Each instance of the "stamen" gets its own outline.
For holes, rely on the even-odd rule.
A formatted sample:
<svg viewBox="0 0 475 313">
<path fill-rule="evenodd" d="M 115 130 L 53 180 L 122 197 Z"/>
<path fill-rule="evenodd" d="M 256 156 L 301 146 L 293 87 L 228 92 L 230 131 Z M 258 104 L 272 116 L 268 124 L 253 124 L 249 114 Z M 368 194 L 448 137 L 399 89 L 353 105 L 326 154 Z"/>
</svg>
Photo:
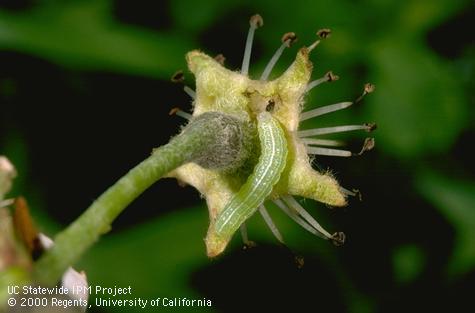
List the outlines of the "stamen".
<svg viewBox="0 0 475 313">
<path fill-rule="evenodd" d="M 376 124 L 374 123 L 366 123 L 362 125 L 349 125 L 332 127 L 318 128 L 306 130 L 303 130 L 298 132 L 298 136 L 302 138 L 320 135 L 336 133 L 351 131 L 359 130 L 372 131 L 376 129 Z"/>
<path fill-rule="evenodd" d="M 351 191 L 342 187 L 339 187 L 341 192 L 346 195 L 351 196 L 352 196 L 356 197 L 356 195 L 361 202 L 362 200 L 362 196 L 361 192 L 357 189 L 352 189 Z"/>
<path fill-rule="evenodd" d="M 332 71 L 329 71 L 322 77 L 309 83 L 307 86 L 306 91 L 307 92 L 319 85 L 325 82 L 330 82 L 335 81 L 339 79 L 339 76 L 334 74 Z"/>
<path fill-rule="evenodd" d="M 374 92 L 376 86 L 370 83 L 366 83 L 364 86 L 364 88 L 363 92 L 355 101 L 355 103 L 359 103 L 366 95 L 371 93 Z"/>
<path fill-rule="evenodd" d="M 282 236 L 265 207 L 264 205 L 260 205 L 259 207 L 259 211 L 264 220 L 277 240 L 283 244 L 285 244 L 285 243 Z"/>
<path fill-rule="evenodd" d="M 252 241 L 249 240 L 246 223 L 243 223 L 240 227 L 240 231 L 241 235 L 244 245 L 243 249 L 248 249 L 256 246 L 256 244 Z"/>
<path fill-rule="evenodd" d="M 332 235 L 325 230 L 304 208 L 291 196 L 283 196 L 282 199 L 292 208 L 297 211 L 297 213 L 301 215 L 304 219 L 318 231 L 324 235 L 327 239 L 331 239 Z"/>
<path fill-rule="evenodd" d="M 263 24 L 263 20 L 261 16 L 257 14 L 253 15 L 250 19 L 250 26 L 247 37 L 246 42 L 245 50 L 243 60 L 241 71 L 242 75 L 247 75 L 248 73 L 251 54 L 253 39 L 255 31 L 257 28 L 262 26 Z"/>
<path fill-rule="evenodd" d="M 367 137 L 369 138 L 366 138 L 363 144 L 363 146 L 361 150 L 357 155 L 362 155 L 364 152 L 369 151 L 373 149 L 375 145 L 375 139 L 371 137 Z"/>
<path fill-rule="evenodd" d="M 322 139 L 306 138 L 302 138 L 302 140 L 305 144 L 310 145 L 330 146 L 342 146 L 345 144 L 341 141 L 335 140 Z"/>
<path fill-rule="evenodd" d="M 342 102 L 338 103 L 321 107 L 305 112 L 302 113 L 300 117 L 300 121 L 303 121 L 308 119 L 326 114 L 340 110 L 347 108 L 353 104 L 352 102 Z"/>
<path fill-rule="evenodd" d="M 316 46 L 318 46 L 322 38 L 323 39 L 330 38 L 331 30 L 327 28 L 326 29 L 322 29 L 316 32 L 317 35 L 320 39 L 318 40 L 308 47 L 308 52 L 312 51 Z"/>
<path fill-rule="evenodd" d="M 195 91 L 189 87 L 188 86 L 184 86 L 184 91 L 193 99 L 195 99 L 196 95 Z"/>
<path fill-rule="evenodd" d="M 295 211 L 289 208 L 282 200 L 278 199 L 272 201 L 285 213 L 293 220 L 302 227 L 309 232 L 321 238 L 326 239 L 328 238 L 316 230 L 298 215 L 297 215 Z"/>
<path fill-rule="evenodd" d="M 260 80 L 267 80 L 272 70 L 286 47 L 290 47 L 294 41 L 295 42 L 297 40 L 297 36 L 293 32 L 289 32 L 289 33 L 284 34 L 282 38 L 282 43 L 281 45 L 276 51 L 267 65 L 266 65 L 265 69 L 260 78 Z"/>
<path fill-rule="evenodd" d="M 332 239 L 332 243 L 336 246 L 342 246 L 344 244 L 346 239 L 346 235 L 342 232 L 335 232 L 332 236 L 331 241 Z"/>
<path fill-rule="evenodd" d="M 219 63 L 222 65 L 224 65 L 224 63 L 226 59 L 223 54 L 219 54 L 215 56 L 214 59 Z"/>
<path fill-rule="evenodd" d="M 177 83 L 183 83 L 185 79 L 184 74 L 182 70 L 179 70 L 172 75 L 171 80 L 172 82 Z M 185 85 L 184 87 L 184 91 L 193 99 L 195 99 L 196 94 L 194 90 L 189 87 Z"/>
<path fill-rule="evenodd" d="M 349 157 L 353 155 L 351 151 L 345 150 L 335 149 L 316 147 L 307 147 L 307 150 L 308 154 L 313 155 L 337 156 L 342 157 Z"/>
<path fill-rule="evenodd" d="M 263 204 L 259 208 L 259 212 L 260 212 L 264 220 L 268 226 L 271 230 L 273 234 L 280 243 L 293 255 L 295 264 L 298 268 L 302 268 L 304 265 L 304 259 L 302 256 L 298 255 L 287 246 L 284 241 L 283 238 L 278 229 L 271 218 L 267 210 Z M 308 226 L 311 230 L 319 235 L 321 235 L 319 233 L 314 230 L 313 229 L 309 224 Z M 283 207 L 284 206 L 286 205 L 282 203 Z M 301 222 L 305 223 L 303 220 Z M 297 215 L 294 216 L 298 217 Z"/>
<path fill-rule="evenodd" d="M 169 115 L 176 115 L 181 117 L 187 120 L 190 120 L 192 117 L 192 115 L 183 111 L 177 107 L 170 109 Z"/>
</svg>

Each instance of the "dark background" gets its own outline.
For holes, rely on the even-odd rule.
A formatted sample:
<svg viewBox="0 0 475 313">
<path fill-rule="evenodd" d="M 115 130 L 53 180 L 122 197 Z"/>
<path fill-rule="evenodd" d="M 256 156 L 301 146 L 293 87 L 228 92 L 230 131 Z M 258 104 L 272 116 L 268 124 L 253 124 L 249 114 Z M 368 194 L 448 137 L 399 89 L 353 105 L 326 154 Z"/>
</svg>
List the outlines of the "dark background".
<svg viewBox="0 0 475 313">
<path fill-rule="evenodd" d="M 306 233 L 271 206 L 270 210 L 291 249 L 306 258 L 302 270 L 295 266 L 292 253 L 278 245 L 259 217 L 251 218 L 249 234 L 259 247 L 243 251 L 237 237 L 221 258 L 206 259 L 203 239 L 208 224 L 206 206 L 196 190 L 178 186 L 175 180 L 161 180 L 136 200 L 114 223 L 112 233 L 104 237 L 75 267 L 86 270 L 91 285 L 133 286 L 133 297 L 151 298 L 166 297 L 211 298 L 215 312 L 267 310 L 340 312 L 467 311 L 475 285 L 475 155 L 474 90 L 475 48 L 473 34 L 475 12 L 472 1 L 226 1 L 25 1 L 1 0 L 0 5 L 0 152 L 14 161 L 19 173 L 12 195 L 25 195 L 40 228 L 51 236 L 76 218 L 91 202 L 124 173 L 147 156 L 153 148 L 166 143 L 185 121 L 167 114 L 175 105 L 190 111 L 190 100 L 179 86 L 168 81 L 177 69 L 186 69 L 184 54 L 195 47 L 212 55 L 224 53 L 227 67 L 236 71 L 241 64 L 249 17 L 258 11 L 264 18 L 265 26 L 256 32 L 250 75 L 257 78 L 285 32 L 294 30 L 299 36 L 298 47 L 313 42 L 317 28 L 330 27 L 334 34 L 313 53 L 315 79 L 331 69 L 341 76 L 340 81 L 317 88 L 307 98 L 307 108 L 353 99 L 359 95 L 365 82 L 374 82 L 377 91 L 356 107 L 304 124 L 302 128 L 377 121 L 376 149 L 363 156 L 350 159 L 318 158 L 318 168 L 330 168 L 343 186 L 362 190 L 363 202 L 353 198 L 345 209 L 330 209 L 307 199 L 303 205 L 329 229 L 346 231 L 348 243 L 339 249 Z M 297 51 L 295 47 L 285 51 L 271 77 L 275 77 L 288 66 Z M 343 136 L 355 151 L 365 135 L 357 133 Z M 193 76 L 186 71 L 186 83 L 193 87 Z M 93 312 L 113 312 L 121 309 L 97 309 Z"/>
</svg>

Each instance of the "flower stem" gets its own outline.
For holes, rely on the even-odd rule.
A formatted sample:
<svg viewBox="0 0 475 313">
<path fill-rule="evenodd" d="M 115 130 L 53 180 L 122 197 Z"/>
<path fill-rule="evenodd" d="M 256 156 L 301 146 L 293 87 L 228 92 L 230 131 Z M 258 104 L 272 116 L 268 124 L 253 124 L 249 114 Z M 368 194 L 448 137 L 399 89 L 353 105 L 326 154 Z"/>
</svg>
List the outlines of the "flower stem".
<svg viewBox="0 0 475 313">
<path fill-rule="evenodd" d="M 210 148 L 216 148 L 217 144 L 222 146 L 223 142 L 239 143 L 239 140 L 223 140 L 223 135 L 234 137 L 239 137 L 240 127 L 234 120 L 234 127 L 230 127 L 230 117 L 204 113 L 201 117 L 191 121 L 181 134 L 172 139 L 169 143 L 155 150 L 152 155 L 133 168 L 100 196 L 85 212 L 63 231 L 56 236 L 54 246 L 45 252 L 35 265 L 33 276 L 34 280 L 42 284 L 53 285 L 57 283 L 66 269 L 77 261 L 84 252 L 98 240 L 101 235 L 109 231 L 113 220 L 137 197 L 155 182 L 172 170 L 184 164 L 201 158 L 210 152 Z M 236 160 L 230 160 L 231 164 Z"/>
</svg>

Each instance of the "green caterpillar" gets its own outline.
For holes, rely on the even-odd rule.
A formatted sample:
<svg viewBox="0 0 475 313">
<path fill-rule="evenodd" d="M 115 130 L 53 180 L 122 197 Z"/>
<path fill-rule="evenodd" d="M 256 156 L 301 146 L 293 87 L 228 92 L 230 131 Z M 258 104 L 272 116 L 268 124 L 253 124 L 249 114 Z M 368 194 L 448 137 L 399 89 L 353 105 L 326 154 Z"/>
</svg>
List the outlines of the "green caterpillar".
<svg viewBox="0 0 475 313">
<path fill-rule="evenodd" d="M 215 225 L 216 234 L 220 237 L 226 238 L 231 237 L 238 228 L 252 215 L 271 193 L 274 186 L 279 180 L 282 173 L 285 167 L 288 152 L 286 139 L 283 131 L 278 121 L 268 112 L 262 112 L 257 116 L 261 153 L 258 162 L 249 178 L 216 218 Z"/>
</svg>

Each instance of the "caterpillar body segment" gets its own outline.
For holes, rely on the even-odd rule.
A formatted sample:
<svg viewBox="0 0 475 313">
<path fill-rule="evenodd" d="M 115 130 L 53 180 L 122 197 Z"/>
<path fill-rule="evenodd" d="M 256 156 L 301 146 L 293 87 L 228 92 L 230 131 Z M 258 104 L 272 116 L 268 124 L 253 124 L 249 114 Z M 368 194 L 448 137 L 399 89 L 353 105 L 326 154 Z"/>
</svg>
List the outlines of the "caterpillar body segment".
<svg viewBox="0 0 475 313">
<path fill-rule="evenodd" d="M 220 237 L 231 237 L 234 233 L 249 217 L 253 215 L 270 194 L 277 183 L 286 165 L 287 153 L 287 144 L 284 132 L 278 121 L 268 112 L 262 112 L 257 116 L 259 137 L 261 149 L 261 154 L 253 172 L 238 192 L 230 201 L 216 218 L 215 225 L 216 234 Z"/>
</svg>

